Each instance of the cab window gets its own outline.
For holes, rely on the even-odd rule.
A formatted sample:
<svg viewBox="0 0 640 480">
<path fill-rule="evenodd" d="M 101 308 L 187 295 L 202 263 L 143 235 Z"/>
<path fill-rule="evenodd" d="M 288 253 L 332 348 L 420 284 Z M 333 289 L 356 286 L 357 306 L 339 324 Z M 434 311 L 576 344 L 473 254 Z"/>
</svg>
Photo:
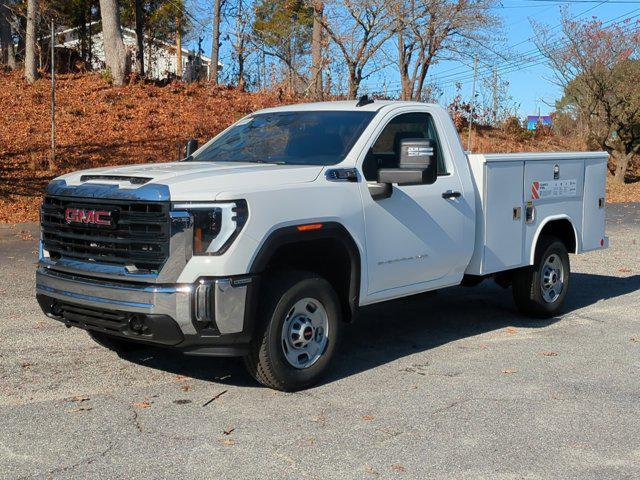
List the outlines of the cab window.
<svg viewBox="0 0 640 480">
<path fill-rule="evenodd" d="M 363 163 L 363 173 L 367 181 L 376 181 L 378 170 L 382 168 L 399 168 L 399 152 L 400 140 L 407 138 L 431 139 L 436 143 L 437 170 L 439 176 L 447 173 L 436 130 L 432 117 L 427 113 L 406 113 L 393 118 L 385 127 L 368 153 Z"/>
</svg>

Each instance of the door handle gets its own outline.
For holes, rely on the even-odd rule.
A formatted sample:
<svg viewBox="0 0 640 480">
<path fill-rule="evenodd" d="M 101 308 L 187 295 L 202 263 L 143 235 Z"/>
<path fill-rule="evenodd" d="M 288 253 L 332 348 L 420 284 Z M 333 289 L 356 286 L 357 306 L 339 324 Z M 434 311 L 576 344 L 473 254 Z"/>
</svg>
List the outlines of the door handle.
<svg viewBox="0 0 640 480">
<path fill-rule="evenodd" d="M 445 199 L 459 198 L 461 196 L 461 192 L 449 190 L 443 193 L 442 192 L 442 197 Z"/>
</svg>

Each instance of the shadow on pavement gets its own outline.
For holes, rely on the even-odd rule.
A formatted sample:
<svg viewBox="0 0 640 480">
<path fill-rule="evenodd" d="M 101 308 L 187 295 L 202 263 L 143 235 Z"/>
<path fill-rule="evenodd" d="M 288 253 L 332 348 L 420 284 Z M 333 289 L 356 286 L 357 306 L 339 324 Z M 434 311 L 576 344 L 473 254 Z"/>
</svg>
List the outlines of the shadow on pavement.
<svg viewBox="0 0 640 480">
<path fill-rule="evenodd" d="M 325 383 L 333 381 L 371 369 L 417 352 L 428 350 L 453 341 L 508 327 L 543 328 L 558 321 L 561 317 L 546 320 L 530 319 L 519 314 L 513 303 L 510 289 L 505 290 L 490 282 L 481 285 L 473 288 L 455 287 L 436 292 L 428 293 L 368 307 L 362 310 L 355 322 L 344 329 L 342 348 Z M 236 386 L 255 386 L 256 384 L 245 371 L 241 359 L 202 357 L 191 357 L 167 350 L 146 349 L 125 358 L 135 363 L 181 375 Z M 579 273 L 572 273 L 571 286 L 564 313 L 583 308 L 601 301 L 618 297 L 640 289 L 640 275 L 621 278 L 617 277 Z"/>
</svg>

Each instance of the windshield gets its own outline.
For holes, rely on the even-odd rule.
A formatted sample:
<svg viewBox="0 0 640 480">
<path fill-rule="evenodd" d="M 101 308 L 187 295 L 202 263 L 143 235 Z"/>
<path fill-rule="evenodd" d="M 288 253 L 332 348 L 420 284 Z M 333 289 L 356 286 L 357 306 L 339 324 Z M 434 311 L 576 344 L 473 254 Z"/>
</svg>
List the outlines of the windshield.
<svg viewBox="0 0 640 480">
<path fill-rule="evenodd" d="M 272 163 L 306 165 L 333 165 L 342 161 L 376 112 L 338 111 L 289 111 L 254 115 L 241 121 L 193 157 L 193 161 L 242 162 Z"/>
</svg>

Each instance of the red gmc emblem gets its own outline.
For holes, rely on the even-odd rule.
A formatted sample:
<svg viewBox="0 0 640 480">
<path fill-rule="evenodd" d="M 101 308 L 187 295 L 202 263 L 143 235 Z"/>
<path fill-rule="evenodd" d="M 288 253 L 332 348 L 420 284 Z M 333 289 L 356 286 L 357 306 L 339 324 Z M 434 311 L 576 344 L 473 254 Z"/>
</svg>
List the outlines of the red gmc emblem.
<svg viewBox="0 0 640 480">
<path fill-rule="evenodd" d="M 77 223 L 97 225 L 110 226 L 111 224 L 111 211 L 94 210 L 90 210 L 75 208 L 67 208 L 65 211 L 65 221 L 68 223 Z"/>
</svg>

